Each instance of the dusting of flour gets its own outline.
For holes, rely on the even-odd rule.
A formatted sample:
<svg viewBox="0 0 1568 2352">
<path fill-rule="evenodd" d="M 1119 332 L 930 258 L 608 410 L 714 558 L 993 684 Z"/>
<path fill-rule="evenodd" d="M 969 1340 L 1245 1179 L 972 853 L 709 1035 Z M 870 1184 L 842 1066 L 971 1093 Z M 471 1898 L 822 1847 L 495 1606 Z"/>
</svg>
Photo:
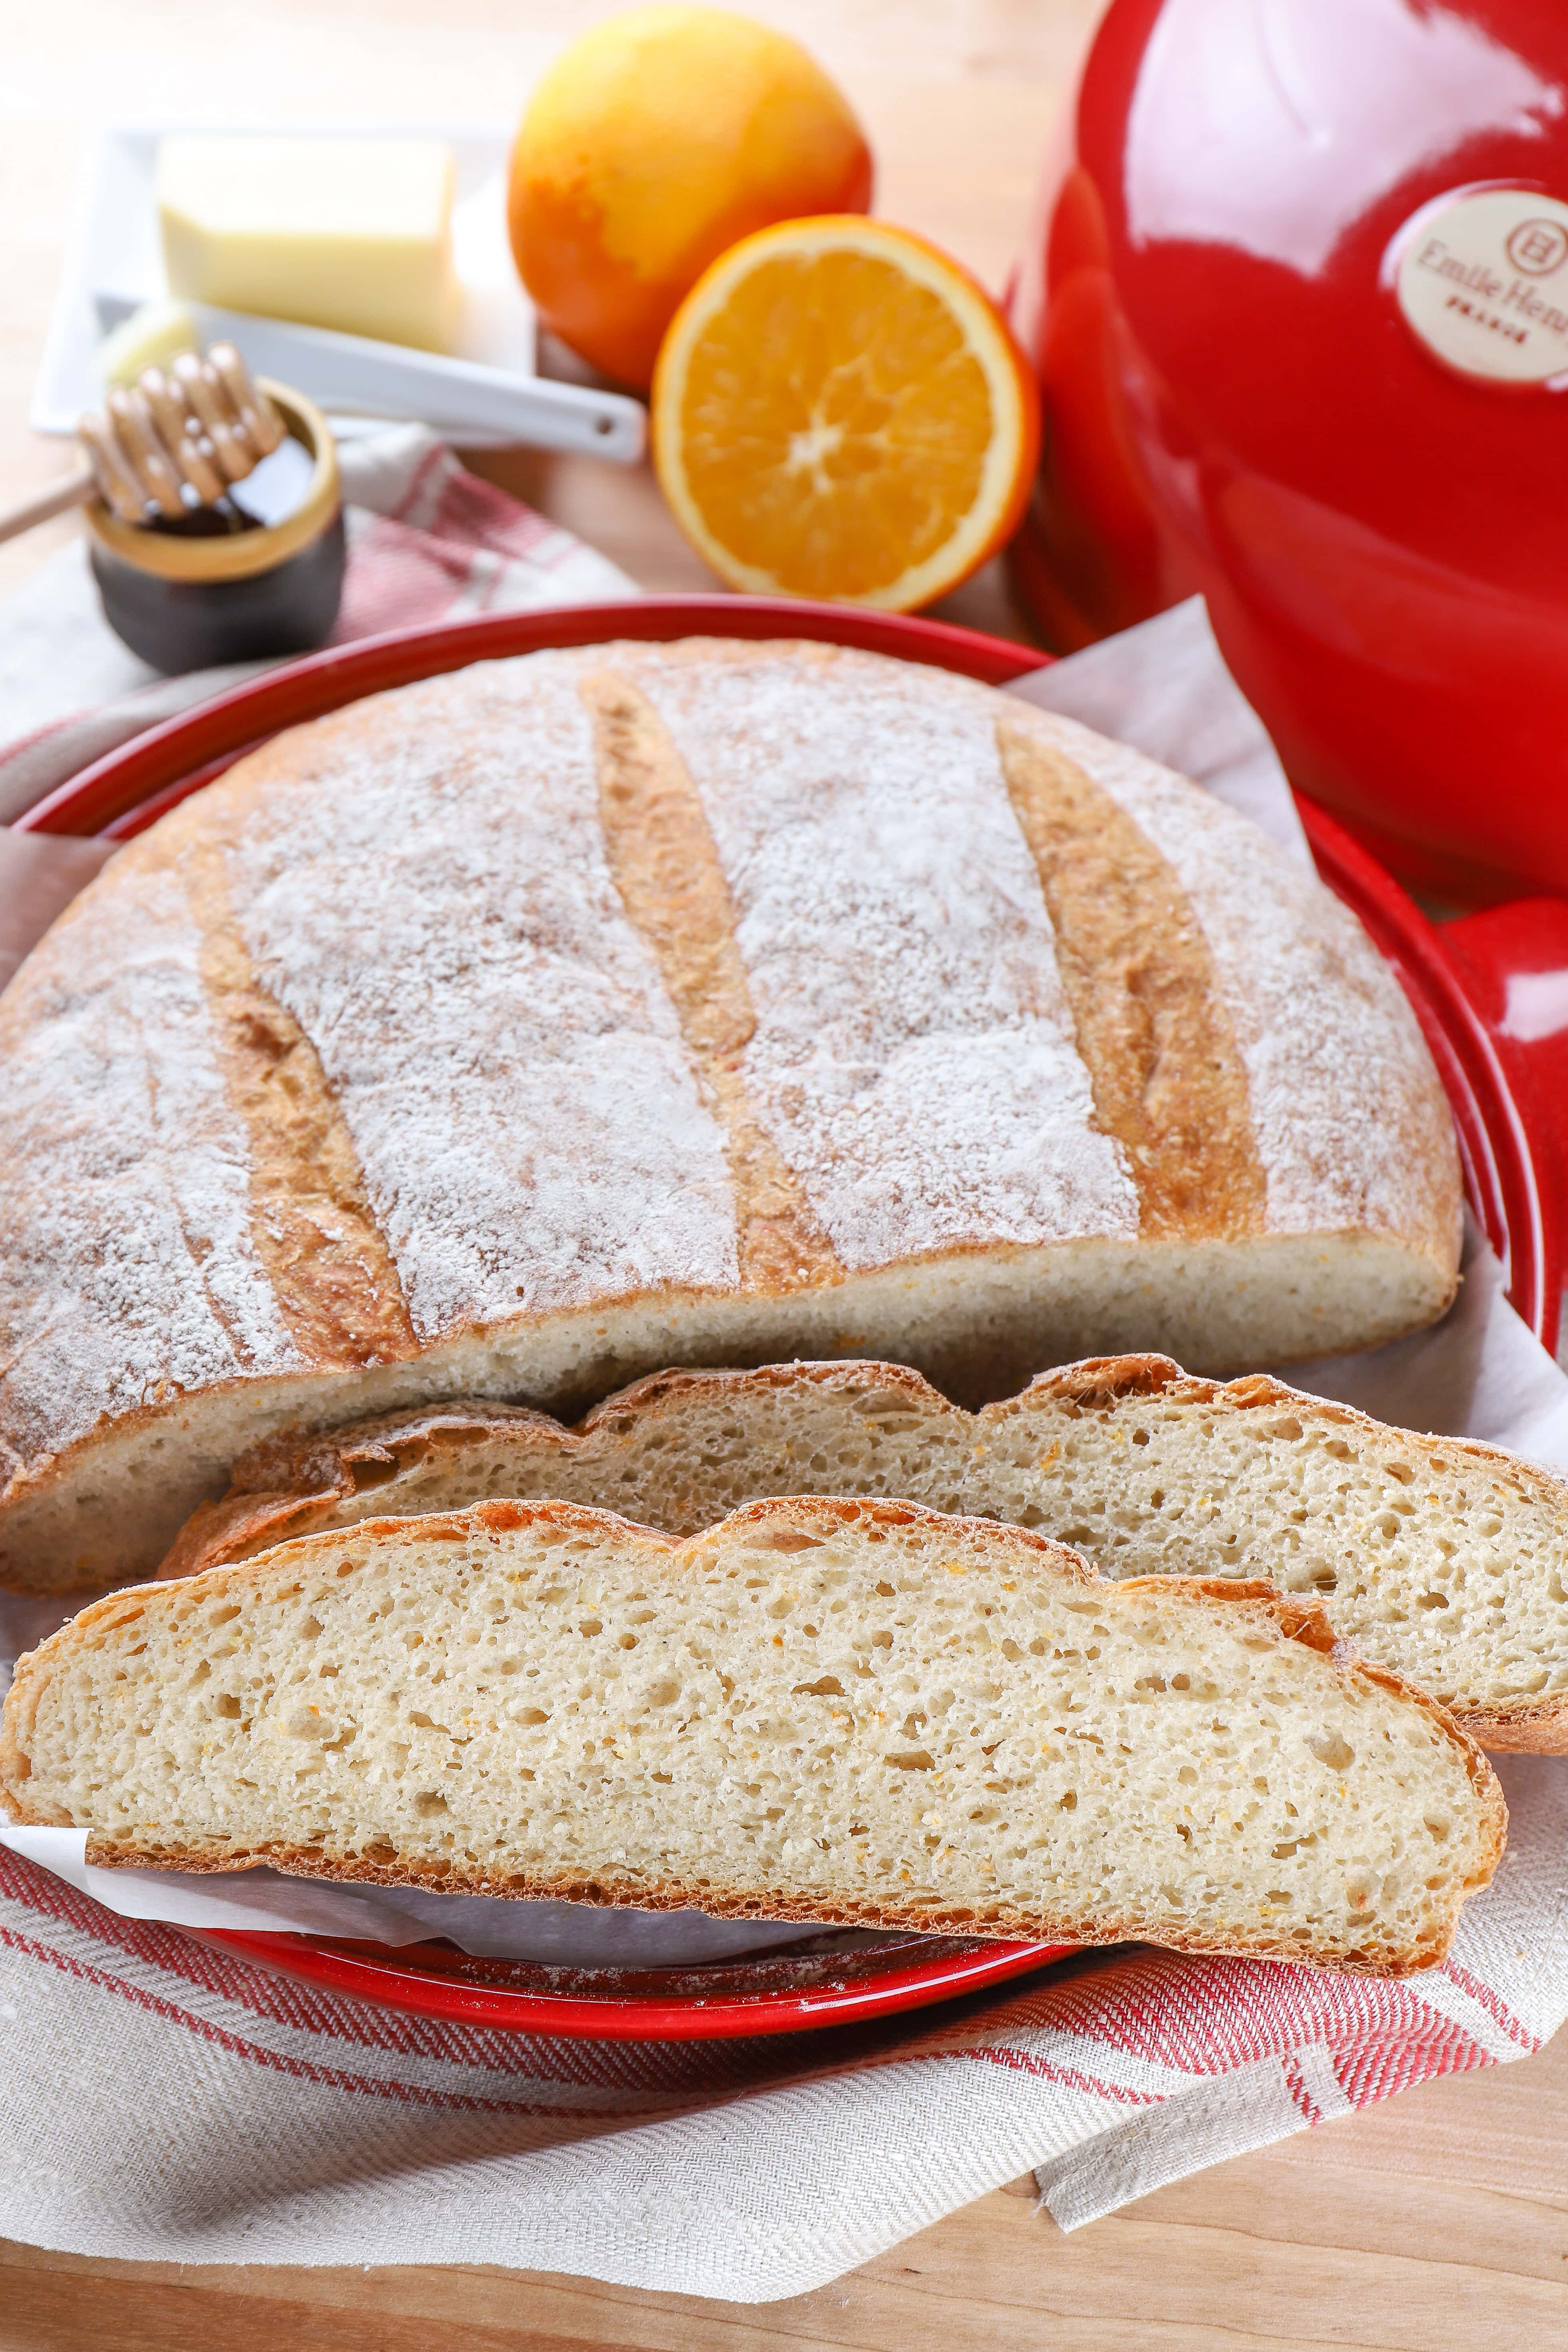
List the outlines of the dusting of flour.
<svg viewBox="0 0 1568 2352">
<path fill-rule="evenodd" d="M 128 866 L 81 898 L 5 994 L 4 1033 L 7 1211 L 0 1241 L 0 1369 L 5 1371 L 6 1471 L 85 1434 L 100 1418 L 164 1402 L 170 1391 L 301 1366 L 251 1237 L 248 1139 L 223 1084 L 217 1037 L 200 974 L 202 940 L 177 873 Z"/>
<path fill-rule="evenodd" d="M 294 737 L 284 785 L 259 794 L 229 852 L 231 902 L 259 977 L 311 1037 L 349 1129 L 418 1336 L 669 1285 L 733 1287 L 737 1278 L 733 1201 L 721 1130 L 703 1104 L 654 960 L 628 923 L 605 860 L 592 736 L 571 664 L 545 658 L 479 666 L 362 707 L 354 730 Z"/>
<path fill-rule="evenodd" d="M 1356 1228 L 1404 1237 L 1419 1227 L 1431 1194 L 1431 1135 L 1447 1122 L 1444 1100 L 1413 1013 L 1398 983 L 1355 919 L 1325 887 L 1224 803 L 1138 753 L 1062 717 L 1029 714 L 1133 819 L 1173 869 L 1203 930 L 1247 1076 L 1254 1130 L 1267 1181 L 1267 1230 L 1289 1234 Z"/>
<path fill-rule="evenodd" d="M 1041 885 L 1005 791 L 988 697 L 958 693 L 945 677 L 848 656 L 804 667 L 788 653 L 699 666 L 647 653 L 637 657 L 637 677 L 668 727 L 703 802 L 736 909 L 736 935 L 758 1022 L 742 1064 L 750 1098 L 848 1268 L 970 1243 L 1035 1244 L 1086 1235 L 1136 1239 L 1139 1201 L 1119 1145 L 1095 1128 L 1090 1078 L 1078 1052 Z"/>
</svg>

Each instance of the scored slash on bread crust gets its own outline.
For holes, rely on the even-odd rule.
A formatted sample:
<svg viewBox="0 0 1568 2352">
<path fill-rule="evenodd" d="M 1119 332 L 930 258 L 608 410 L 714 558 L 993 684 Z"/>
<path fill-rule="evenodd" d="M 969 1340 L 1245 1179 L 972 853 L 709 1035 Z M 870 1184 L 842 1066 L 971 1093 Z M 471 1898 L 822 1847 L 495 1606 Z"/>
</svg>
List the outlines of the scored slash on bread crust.
<svg viewBox="0 0 1568 2352">
<path fill-rule="evenodd" d="M 375 696 L 267 743 L 129 844 L 34 950 L 0 1004 L 0 1580 L 24 1591 L 89 1590 L 148 1569 L 240 1454 L 273 1431 L 483 1394 L 573 1412 L 660 1365 L 889 1355 L 976 1405 L 1087 1348 L 1162 1347 L 1208 1371 L 1343 1352 L 1431 1322 L 1454 1296 L 1461 1216 L 1458 1154 L 1442 1087 L 1399 984 L 1346 908 L 1231 809 L 1132 751 L 967 679 L 830 646 L 696 641 L 549 649 Z"/>
<path fill-rule="evenodd" d="M 681 1545 L 612 1515 L 562 1503 L 496 1503 L 423 1520 L 379 1520 L 97 1602 L 22 1661 L 0 1725 L 0 1801 L 13 1820 L 86 1827 L 92 1861 L 201 1871 L 272 1865 L 298 1874 L 753 1916 L 1258 1954 L 1395 1976 L 1442 1959 L 1464 1899 L 1491 1877 L 1507 1830 L 1500 1790 L 1482 1754 L 1436 1703 L 1337 1643 L 1319 1606 L 1252 1583 L 1155 1578 L 1111 1583 L 1038 1534 L 900 1504 L 811 1498 L 756 1503 Z"/>
<path fill-rule="evenodd" d="M 1259 1374 L 1224 1385 L 1184 1374 L 1168 1358 L 1094 1359 L 1040 1375 L 1023 1394 L 970 1415 L 902 1365 L 855 1362 L 655 1374 L 605 1402 L 574 1430 L 541 1413 L 474 1402 L 269 1441 L 237 1464 L 228 1496 L 193 1516 L 159 1572 L 177 1576 L 310 1532 L 389 1515 L 447 1510 L 500 1496 L 574 1499 L 684 1537 L 762 1495 L 883 1495 L 1038 1528 L 1115 1576 L 1173 1571 L 1256 1577 L 1323 1600 L 1336 1631 L 1363 1653 L 1432 1690 L 1485 1747 L 1550 1753 L 1568 1751 L 1568 1485 L 1520 1458 L 1475 1441 L 1418 1436 Z"/>
</svg>

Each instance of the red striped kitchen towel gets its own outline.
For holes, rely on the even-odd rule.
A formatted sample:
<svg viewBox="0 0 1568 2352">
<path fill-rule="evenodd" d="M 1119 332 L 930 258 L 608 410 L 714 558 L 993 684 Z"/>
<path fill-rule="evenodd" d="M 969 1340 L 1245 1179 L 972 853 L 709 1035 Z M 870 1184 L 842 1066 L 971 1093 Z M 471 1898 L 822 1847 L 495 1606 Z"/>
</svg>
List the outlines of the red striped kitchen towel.
<svg viewBox="0 0 1568 2352">
<path fill-rule="evenodd" d="M 1503 1759 L 1513 1835 L 1498 1879 L 1468 1909 L 1445 1967 L 1396 1984 L 1263 1962 L 1189 1959 L 1136 1948 L 1080 1958 L 994 1998 L 878 2025 L 729 2043 L 605 2043 L 509 2034 L 421 2020 L 297 1987 L 162 1926 L 114 1916 L 44 1871 L 0 1849 L 0 2105 L 5 2113 L 0 2229 L 28 2242 L 94 2254 L 197 2262 L 497 2263 L 739 2300 L 784 2298 L 824 2284 L 984 2191 L 1035 2167 L 1047 2207 L 1068 2228 L 1199 2167 L 1340 2116 L 1431 2077 L 1527 2056 L 1555 2031 L 1568 2005 L 1568 1774 L 1551 1759 Z"/>
</svg>

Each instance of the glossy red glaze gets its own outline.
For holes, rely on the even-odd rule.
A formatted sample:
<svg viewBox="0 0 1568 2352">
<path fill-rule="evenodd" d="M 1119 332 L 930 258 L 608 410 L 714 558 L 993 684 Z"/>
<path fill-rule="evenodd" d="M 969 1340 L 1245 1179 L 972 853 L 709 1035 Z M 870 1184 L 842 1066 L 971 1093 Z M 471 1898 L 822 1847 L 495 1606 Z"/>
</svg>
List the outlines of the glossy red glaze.
<svg viewBox="0 0 1568 2352">
<path fill-rule="evenodd" d="M 1500 182 L 1568 199 L 1568 29 L 1558 0 L 1112 0 L 1058 143 L 1013 308 L 1046 396 L 1047 454 L 1017 555 L 1019 577 L 1052 642 L 1069 648 L 1202 590 L 1230 666 L 1274 735 L 1294 783 L 1338 812 L 1379 855 L 1414 880 L 1472 905 L 1522 890 L 1568 890 L 1568 580 L 1562 539 L 1568 498 L 1568 392 L 1462 377 L 1416 339 L 1382 273 L 1392 239 L 1421 205 L 1455 189 Z"/>
<path fill-rule="evenodd" d="M 1359 918 L 1402 982 L 1431 1048 L 1455 1117 L 1468 1201 L 1504 1266 L 1511 1302 L 1546 1348 L 1556 1347 L 1565 1265 L 1563 1234 L 1564 1198 L 1554 1159 L 1560 1114 L 1552 1108 L 1554 1090 L 1568 1073 L 1568 905 L 1557 900 L 1519 902 L 1440 928 L 1432 924 L 1354 837 L 1329 814 L 1300 795 L 1297 803 L 1321 876 Z M 1508 1017 L 1521 973 L 1542 971 L 1541 959 L 1554 938 L 1564 967 L 1542 982 L 1543 1007 L 1555 981 L 1563 1016 L 1556 1028 L 1542 1021 L 1528 1038 L 1517 1034 Z M 1552 909 L 1554 923 L 1542 924 L 1541 908 Z"/>
<path fill-rule="evenodd" d="M 1561 1204 L 1549 1181 L 1568 1076 L 1568 906 L 1535 899 L 1437 930 L 1333 818 L 1304 801 L 1300 810 L 1323 878 L 1353 908 L 1397 971 L 1431 1044 L 1457 1119 L 1471 1202 L 1510 1272 L 1512 1299 L 1538 1336 L 1554 1345 L 1563 1260 Z M 623 635 L 662 641 L 702 633 L 841 642 L 1001 685 L 1046 659 L 1014 643 L 927 621 L 847 608 L 750 599 L 667 597 L 472 620 L 391 635 L 309 656 L 239 687 L 110 752 L 18 821 L 21 829 L 128 838 L 275 733 L 367 695 L 483 659 Z M 621 1977 L 615 1990 L 566 1989 L 548 1970 L 468 1960 L 445 1946 L 385 1948 L 302 1937 L 215 1933 L 206 1939 L 283 1973 L 410 2011 L 496 2028 L 618 2039 L 721 2038 L 797 2031 L 872 2018 L 979 1990 L 1059 1958 L 1068 1946 L 944 1943 L 900 1958 L 827 1960 L 811 1984 L 780 1984 L 778 1961 Z"/>
</svg>

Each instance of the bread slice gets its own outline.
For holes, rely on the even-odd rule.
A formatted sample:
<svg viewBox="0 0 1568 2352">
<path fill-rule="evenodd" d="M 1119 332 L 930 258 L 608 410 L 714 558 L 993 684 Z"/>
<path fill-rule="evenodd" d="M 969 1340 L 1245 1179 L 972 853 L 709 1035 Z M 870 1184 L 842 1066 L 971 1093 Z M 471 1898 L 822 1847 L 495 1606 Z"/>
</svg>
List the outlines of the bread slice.
<svg viewBox="0 0 1568 2352">
<path fill-rule="evenodd" d="M 0 1004 L 0 1580 L 24 1590 L 85 1590 L 147 1572 L 241 1453 L 274 1431 L 486 1395 L 575 1414 L 630 1379 L 668 1366 L 887 1355 L 975 1406 L 1089 1349 L 1160 1348 L 1210 1373 L 1369 1346 L 1440 1316 L 1456 1290 L 1462 1194 L 1444 1089 L 1399 983 L 1344 906 L 1224 803 L 1126 748 L 967 679 L 831 646 L 697 641 L 552 649 L 401 688 L 277 737 L 125 845 L 27 959 Z"/>
<path fill-rule="evenodd" d="M 685 1543 L 571 1504 L 495 1503 L 426 1520 L 381 1521 L 281 1546 L 252 1561 L 116 1594 L 91 1606 L 21 1663 L 0 1727 L 0 1794 L 14 1819 L 87 1827 L 90 1859 L 205 1871 L 269 1864 L 297 1874 L 508 1895 L 1091 1943 L 1134 1938 L 1400 1974 L 1442 1958 L 1464 1898 L 1490 1877 L 1506 1830 L 1500 1788 L 1481 1754 L 1435 1703 L 1335 1644 L 1321 1609 L 1253 1585 L 1166 1578 L 1111 1583 L 1035 1533 L 883 1502 L 808 1499 L 753 1504 Z"/>
<path fill-rule="evenodd" d="M 1336 1633 L 1436 1695 L 1486 1747 L 1568 1753 L 1568 1486 L 1516 1456 L 1472 1441 L 1417 1436 L 1260 1375 L 1223 1385 L 1188 1376 L 1166 1358 L 1093 1360 L 1039 1376 L 1023 1394 L 974 1415 L 952 1406 L 913 1371 L 886 1363 L 814 1364 L 655 1376 L 606 1401 L 574 1431 L 542 1414 L 477 1404 L 272 1441 L 238 1464 L 227 1498 L 195 1514 L 160 1571 L 168 1576 L 252 1554 L 289 1536 L 394 1514 L 447 1511 L 491 1496 L 556 1497 L 611 1508 L 676 1535 L 690 1534 L 754 1497 L 807 1493 L 895 1496 L 1042 1529 L 1115 1577 L 1179 1572 L 1269 1580 L 1282 1591 L 1320 1596 Z"/>
</svg>

